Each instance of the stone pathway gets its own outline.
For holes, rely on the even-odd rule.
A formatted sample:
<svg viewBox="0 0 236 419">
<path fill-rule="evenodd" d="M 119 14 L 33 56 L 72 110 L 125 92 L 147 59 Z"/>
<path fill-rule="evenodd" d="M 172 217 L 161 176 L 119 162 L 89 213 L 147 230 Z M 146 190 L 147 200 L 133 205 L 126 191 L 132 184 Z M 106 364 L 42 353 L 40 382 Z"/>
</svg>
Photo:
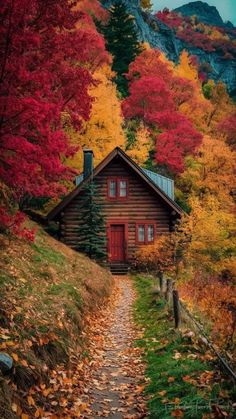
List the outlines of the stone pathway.
<svg viewBox="0 0 236 419">
<path fill-rule="evenodd" d="M 109 306 L 101 316 L 100 322 L 98 326 L 99 333 L 94 333 L 93 349 L 92 351 L 94 359 L 91 360 L 91 366 L 93 370 L 90 380 L 85 390 L 84 402 L 89 406 L 84 413 L 83 418 L 97 418 L 104 417 L 118 419 L 139 419 L 147 417 L 143 392 L 145 382 L 144 375 L 144 366 L 142 361 L 140 348 L 135 348 L 134 343 L 135 339 L 139 337 L 140 333 L 135 327 L 132 317 L 132 306 L 135 296 L 131 280 L 127 276 L 123 277 L 115 277 L 115 288 L 113 294 L 112 301 Z"/>
</svg>

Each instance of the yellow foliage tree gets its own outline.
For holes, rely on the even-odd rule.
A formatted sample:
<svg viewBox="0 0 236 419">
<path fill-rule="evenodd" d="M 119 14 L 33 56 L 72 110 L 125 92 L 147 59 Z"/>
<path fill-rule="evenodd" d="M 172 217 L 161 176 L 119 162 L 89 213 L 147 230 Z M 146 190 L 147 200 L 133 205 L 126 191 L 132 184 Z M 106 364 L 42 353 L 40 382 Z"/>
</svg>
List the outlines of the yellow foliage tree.
<svg viewBox="0 0 236 419">
<path fill-rule="evenodd" d="M 194 94 L 192 98 L 186 102 L 181 105 L 179 109 L 194 125 L 201 132 L 206 134 L 210 132 L 210 128 L 208 127 L 206 123 L 207 117 L 212 111 L 212 104 L 208 100 L 204 98 L 200 91 L 194 91 Z"/>
<path fill-rule="evenodd" d="M 149 0 L 141 0 L 141 7 L 146 10 L 151 10 L 153 6 L 152 2 Z"/>
<path fill-rule="evenodd" d="M 224 83 L 220 81 L 216 85 L 213 80 L 210 80 L 204 88 L 205 90 L 208 89 L 208 94 L 211 105 L 211 107 L 208 111 L 207 116 L 207 125 L 212 131 L 217 133 L 217 127 L 220 121 L 224 119 L 235 111 L 235 106 L 232 101 L 228 94 L 227 89 Z"/>
<path fill-rule="evenodd" d="M 236 237 L 235 239 L 236 225 L 235 218 L 233 214 L 223 209 L 221 203 L 213 195 L 206 195 L 203 200 L 198 197 L 194 197 L 190 198 L 189 202 L 191 206 L 191 214 L 184 216 L 182 220 L 181 231 L 182 236 L 188 238 L 184 251 L 184 260 L 185 270 L 181 275 L 189 275 L 190 279 L 194 272 L 200 272 L 207 275 L 212 273 L 219 274 L 226 269 L 228 269 L 231 261 L 235 256 L 236 252 Z"/>
<path fill-rule="evenodd" d="M 198 76 L 198 71 L 197 69 L 191 62 L 190 56 L 186 50 L 183 50 L 183 51 L 180 56 L 179 64 L 175 67 L 175 71 L 177 76 L 193 81 L 199 84 L 200 87 Z"/>
<path fill-rule="evenodd" d="M 178 181 L 181 189 L 186 191 L 187 194 L 193 194 L 198 197 L 201 198 L 208 194 L 217 197 L 218 202 L 222 204 L 223 208 L 231 211 L 234 204 L 231 195 L 231 191 L 234 185 L 235 181 L 236 157 L 236 153 L 232 151 L 223 139 L 218 139 L 208 136 L 204 136 L 203 141 L 194 159 L 190 156 L 187 161 L 187 168 Z"/>
<path fill-rule="evenodd" d="M 95 72 L 94 76 L 98 83 L 98 84 L 90 89 L 90 94 L 94 97 L 94 101 L 92 108 L 90 120 L 84 123 L 82 129 L 78 132 L 68 129 L 72 144 L 80 148 L 73 158 L 68 160 L 68 165 L 80 171 L 82 170 L 82 157 L 81 148 L 93 148 L 95 159 L 95 165 L 99 163 L 110 151 L 117 146 L 124 147 L 125 141 L 124 133 L 122 128 L 123 120 L 121 113 L 120 101 L 117 96 L 116 86 L 111 80 L 114 75 L 109 66 L 104 66 Z"/>
<path fill-rule="evenodd" d="M 213 29 L 208 34 L 208 35 L 211 40 L 217 40 L 219 39 L 228 40 L 230 39 L 228 35 L 226 34 L 224 34 L 215 28 Z"/>
<path fill-rule="evenodd" d="M 132 146 L 132 147 L 127 150 L 127 153 L 137 164 L 142 165 L 146 162 L 149 157 L 149 153 L 153 147 L 153 143 L 150 137 L 150 135 L 148 129 L 143 125 L 141 125 L 137 131 L 136 134 L 136 140 Z"/>
<path fill-rule="evenodd" d="M 198 69 L 191 63 L 191 59 L 187 51 L 185 49 L 181 54 L 179 63 L 174 69 L 174 74 L 184 79 L 191 81 L 194 87 L 194 93 L 191 99 L 184 103 L 180 106 L 180 110 L 186 117 L 192 121 L 196 128 L 203 132 L 208 132 L 208 128 L 206 123 L 207 115 L 211 113 L 213 109 L 210 101 L 205 98 L 202 91 L 202 87 L 198 77 Z"/>
<path fill-rule="evenodd" d="M 220 274 L 224 270 L 229 270 L 232 275 L 235 270 L 235 264 L 233 264 L 233 258 L 236 253 L 236 223 L 234 211 L 235 209 L 235 204 L 231 195 L 231 191 L 235 181 L 236 155 L 222 139 L 213 138 L 209 136 L 205 136 L 197 154 L 194 159 L 190 157 L 187 162 L 187 169 L 179 180 L 180 188 L 189 196 L 188 203 L 191 208 L 191 214 L 183 217 L 181 228 L 181 234 L 190 238 L 188 245 L 184 252 L 184 258 L 189 273 L 199 272 Z"/>
</svg>

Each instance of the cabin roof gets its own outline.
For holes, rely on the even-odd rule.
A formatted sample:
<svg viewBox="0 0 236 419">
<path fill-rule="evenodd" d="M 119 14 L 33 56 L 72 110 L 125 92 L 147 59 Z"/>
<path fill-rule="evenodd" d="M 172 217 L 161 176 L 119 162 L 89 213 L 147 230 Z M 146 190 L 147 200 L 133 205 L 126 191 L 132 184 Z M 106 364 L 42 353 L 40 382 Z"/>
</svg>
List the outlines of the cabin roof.
<svg viewBox="0 0 236 419">
<path fill-rule="evenodd" d="M 167 205 L 171 207 L 177 214 L 181 215 L 182 210 L 174 200 L 174 182 L 170 179 L 146 169 L 144 169 L 139 166 L 122 150 L 117 146 L 93 171 L 93 173 L 85 179 L 82 173 L 76 180 L 76 185 L 75 189 L 64 198 L 47 216 L 48 221 L 55 219 L 62 210 L 79 194 L 82 189 L 91 179 L 95 177 L 117 156 L 121 157 L 121 159 L 127 163 L 129 167 L 145 181 L 153 190 L 153 191 L 163 199 Z"/>
</svg>

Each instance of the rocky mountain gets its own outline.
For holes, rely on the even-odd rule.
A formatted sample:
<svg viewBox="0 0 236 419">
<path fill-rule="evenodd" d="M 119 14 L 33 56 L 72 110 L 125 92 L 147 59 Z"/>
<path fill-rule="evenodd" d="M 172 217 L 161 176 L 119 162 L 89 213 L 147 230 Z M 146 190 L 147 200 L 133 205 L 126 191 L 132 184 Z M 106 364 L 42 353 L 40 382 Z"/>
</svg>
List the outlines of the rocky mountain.
<svg viewBox="0 0 236 419">
<path fill-rule="evenodd" d="M 232 23 L 230 22 L 229 22 L 225 24 L 222 19 L 216 7 L 208 5 L 208 3 L 200 1 L 194 1 L 182 6 L 175 9 L 173 10 L 176 12 L 180 13 L 184 16 L 196 16 L 199 20 L 200 21 L 207 24 L 212 25 L 223 27 L 225 26 L 228 27 L 233 27 Z"/>
<path fill-rule="evenodd" d="M 140 4 L 140 0 L 123 0 L 130 14 L 134 15 L 140 39 L 143 42 L 147 42 L 154 48 L 158 48 L 166 54 L 168 58 L 175 62 L 177 62 L 181 53 L 184 49 L 188 50 L 190 54 L 198 57 L 199 63 L 203 64 L 208 63 L 211 67 L 212 70 L 209 76 L 216 81 L 222 80 L 227 85 L 230 92 L 235 95 L 236 91 L 236 59 L 226 59 L 218 52 L 208 52 L 188 44 L 182 40 L 176 37 L 175 31 L 173 30 L 154 15 L 143 10 Z M 104 0 L 103 3 L 104 7 L 108 8 L 118 0 Z M 218 12 L 213 11 L 211 15 L 215 20 L 217 16 L 217 19 L 223 22 Z M 207 4 L 202 2 L 193 2 L 196 3 Z"/>
</svg>

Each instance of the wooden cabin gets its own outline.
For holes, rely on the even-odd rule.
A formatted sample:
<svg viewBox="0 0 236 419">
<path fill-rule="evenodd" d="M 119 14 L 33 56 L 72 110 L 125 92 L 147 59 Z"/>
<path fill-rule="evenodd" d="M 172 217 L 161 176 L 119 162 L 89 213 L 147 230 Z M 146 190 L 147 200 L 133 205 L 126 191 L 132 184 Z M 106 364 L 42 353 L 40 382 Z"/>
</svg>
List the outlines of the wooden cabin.
<svg viewBox="0 0 236 419">
<path fill-rule="evenodd" d="M 174 182 L 170 179 L 140 167 L 123 151 L 117 147 L 94 169 L 93 164 L 93 150 L 84 150 L 84 169 L 83 174 L 77 177 L 75 189 L 58 204 L 48 215 L 48 220 L 60 222 L 60 238 L 66 244 L 75 249 L 79 240 L 78 233 L 78 223 L 82 222 L 78 209 L 84 187 L 92 178 L 97 186 L 97 192 L 102 200 L 107 229 L 107 261 L 114 270 L 126 267 L 132 263 L 135 251 L 141 246 L 148 245 L 154 242 L 155 238 L 164 233 L 172 231 L 177 218 L 181 215 L 181 208 L 174 202 Z"/>
</svg>

